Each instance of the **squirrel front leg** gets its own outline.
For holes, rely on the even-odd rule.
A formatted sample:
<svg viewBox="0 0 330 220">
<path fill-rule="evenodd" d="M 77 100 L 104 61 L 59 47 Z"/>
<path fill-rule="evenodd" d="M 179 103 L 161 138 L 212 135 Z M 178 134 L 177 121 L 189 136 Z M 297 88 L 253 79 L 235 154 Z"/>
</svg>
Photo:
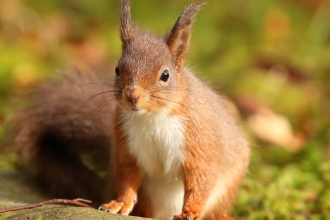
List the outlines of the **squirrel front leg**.
<svg viewBox="0 0 330 220">
<path fill-rule="evenodd" d="M 116 136 L 115 161 L 116 161 L 115 165 L 114 170 L 116 174 L 116 181 L 117 199 L 104 204 L 99 208 L 102 210 L 107 211 L 111 213 L 118 214 L 129 215 L 132 210 L 137 202 L 137 192 L 139 187 L 141 183 L 141 176 L 140 171 L 137 165 L 136 159 L 129 153 L 127 146 L 127 141 L 125 135 L 119 127 L 116 132 Z"/>
<path fill-rule="evenodd" d="M 118 177 L 117 184 L 117 190 L 118 196 L 116 200 L 113 200 L 108 203 L 103 204 L 100 209 L 107 211 L 111 213 L 117 214 L 117 213 L 125 215 L 129 215 L 132 210 L 133 210 L 134 206 L 137 202 L 137 191 L 140 185 L 141 181 L 139 170 L 135 164 L 131 164 L 127 163 L 121 167 L 121 171 Z"/>
<path fill-rule="evenodd" d="M 178 215 L 176 215 L 171 219 L 176 220 L 194 220 L 201 219 L 206 201 L 209 197 L 213 186 L 214 181 L 210 180 L 211 174 L 206 171 L 208 170 L 201 168 L 205 166 L 199 166 L 199 161 L 188 160 L 183 165 L 183 173 L 185 193 L 184 194 L 184 203 L 182 213 Z"/>
</svg>

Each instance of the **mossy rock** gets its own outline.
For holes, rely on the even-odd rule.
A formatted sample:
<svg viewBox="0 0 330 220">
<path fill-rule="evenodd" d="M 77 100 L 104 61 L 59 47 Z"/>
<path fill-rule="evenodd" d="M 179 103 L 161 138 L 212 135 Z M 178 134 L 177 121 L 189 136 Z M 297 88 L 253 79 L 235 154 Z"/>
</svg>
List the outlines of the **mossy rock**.
<svg viewBox="0 0 330 220">
<path fill-rule="evenodd" d="M 102 220 L 100 219 L 121 220 L 141 220 L 142 218 L 119 215 L 115 215 L 94 209 L 81 207 L 76 207 L 69 205 L 47 205 L 35 208 L 9 212 L 0 215 L 0 220 L 20 219 L 25 220 L 37 220 L 48 219 L 46 220 L 65 219 L 78 220 L 85 219 Z M 51 199 L 38 190 L 38 189 L 29 179 L 29 178 L 16 172 L 0 172 L 0 210 L 2 209 L 26 205 L 33 203 L 38 203 L 43 201 Z"/>
<path fill-rule="evenodd" d="M 40 220 L 44 219 L 51 220 L 59 219 L 68 220 L 66 219 L 75 220 L 88 219 L 99 220 L 103 219 L 116 220 L 134 220 L 143 219 L 143 218 L 123 216 L 124 215 L 116 215 L 94 209 L 79 207 L 75 207 L 63 205 L 48 205 L 36 208 L 10 212 L 0 215 L 0 220 L 22 219 L 31 220 Z M 0 207 L 7 207 L 12 205 L 17 206 L 17 203 L 10 202 L 0 201 Z"/>
</svg>

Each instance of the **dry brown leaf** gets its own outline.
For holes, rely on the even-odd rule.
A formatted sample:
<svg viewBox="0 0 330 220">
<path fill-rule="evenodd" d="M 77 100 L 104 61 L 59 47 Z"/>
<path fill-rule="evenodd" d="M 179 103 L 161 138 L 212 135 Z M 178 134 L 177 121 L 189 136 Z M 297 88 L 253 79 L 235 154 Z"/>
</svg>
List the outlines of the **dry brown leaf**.
<svg viewBox="0 0 330 220">
<path fill-rule="evenodd" d="M 298 151 L 302 148 L 303 144 L 303 140 L 295 135 L 294 134 L 290 123 L 288 119 L 282 115 L 276 114 L 270 109 L 265 107 L 258 108 L 256 113 L 249 116 L 247 120 L 247 124 L 250 129 L 256 137 L 264 141 L 274 144 L 279 145 L 290 151 Z"/>
</svg>

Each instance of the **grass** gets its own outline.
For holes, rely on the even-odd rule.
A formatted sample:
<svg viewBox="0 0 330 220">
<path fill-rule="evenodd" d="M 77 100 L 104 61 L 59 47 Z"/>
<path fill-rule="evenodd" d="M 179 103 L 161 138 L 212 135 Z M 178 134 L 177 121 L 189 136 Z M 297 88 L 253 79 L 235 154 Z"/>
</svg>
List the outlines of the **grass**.
<svg viewBox="0 0 330 220">
<path fill-rule="evenodd" d="M 330 219 L 330 102 L 329 98 L 330 66 L 330 10 L 328 1 L 279 1 L 275 0 L 255 1 L 232 0 L 234 1 L 209 1 L 207 6 L 201 12 L 194 27 L 187 64 L 216 89 L 225 94 L 234 101 L 241 113 L 243 122 L 252 144 L 252 156 L 249 172 L 243 183 L 238 196 L 238 201 L 233 210 L 233 215 L 240 219 Z M 0 127 L 2 131 L 4 120 L 22 103 L 17 103 L 13 97 L 24 94 L 44 79 L 55 74 L 58 70 L 74 64 L 84 63 L 102 71 L 113 67 L 120 54 L 120 43 L 118 35 L 118 1 L 68 1 L 62 0 L 47 2 L 32 0 L 22 1 L 0 1 L 0 82 Z M 178 1 L 170 0 L 165 3 L 161 1 L 140 0 L 133 2 L 132 12 L 134 20 L 145 30 L 162 33 L 169 29 L 188 1 L 184 0 Z M 5 156 L 1 156 L 1 167 L 10 167 Z"/>
</svg>

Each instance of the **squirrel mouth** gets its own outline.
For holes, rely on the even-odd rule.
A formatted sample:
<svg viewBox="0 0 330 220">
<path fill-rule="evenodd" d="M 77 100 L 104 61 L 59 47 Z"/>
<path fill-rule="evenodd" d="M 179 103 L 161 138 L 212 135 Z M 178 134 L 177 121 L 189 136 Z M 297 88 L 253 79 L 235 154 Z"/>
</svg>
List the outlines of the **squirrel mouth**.
<svg viewBox="0 0 330 220">
<path fill-rule="evenodd" d="M 139 112 L 142 113 L 144 109 L 142 108 L 132 107 L 131 110 L 135 112 Z"/>
</svg>

